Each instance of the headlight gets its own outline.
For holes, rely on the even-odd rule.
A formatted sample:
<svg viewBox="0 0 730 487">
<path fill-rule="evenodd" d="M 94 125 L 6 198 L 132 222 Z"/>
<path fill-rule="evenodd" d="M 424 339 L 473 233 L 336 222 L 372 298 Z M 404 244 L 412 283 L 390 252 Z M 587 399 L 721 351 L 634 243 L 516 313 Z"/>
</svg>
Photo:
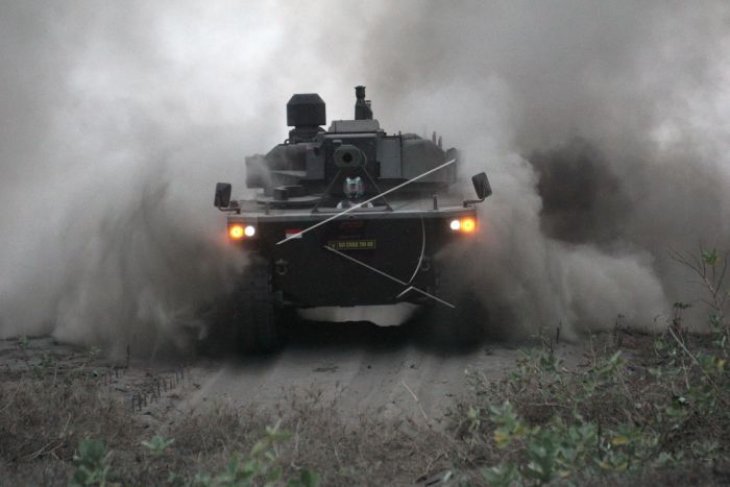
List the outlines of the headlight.
<svg viewBox="0 0 730 487">
<path fill-rule="evenodd" d="M 477 227 L 477 223 L 475 219 L 471 217 L 465 217 L 458 219 L 454 219 L 449 222 L 449 228 L 453 231 L 464 233 L 474 233 Z"/>
<path fill-rule="evenodd" d="M 236 223 L 229 225 L 228 232 L 230 238 L 234 240 L 240 240 L 244 238 L 250 238 L 256 235 L 256 227 L 253 225 L 247 225 Z"/>
</svg>

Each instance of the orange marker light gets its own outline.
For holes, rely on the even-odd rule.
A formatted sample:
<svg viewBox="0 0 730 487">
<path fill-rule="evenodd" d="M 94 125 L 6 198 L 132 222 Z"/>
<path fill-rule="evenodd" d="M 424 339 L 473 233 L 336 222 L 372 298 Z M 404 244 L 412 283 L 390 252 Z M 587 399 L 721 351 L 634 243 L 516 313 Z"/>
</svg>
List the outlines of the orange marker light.
<svg viewBox="0 0 730 487">
<path fill-rule="evenodd" d="M 461 223 L 460 230 L 465 233 L 473 233 L 476 229 L 476 221 L 472 218 L 465 218 L 460 221 L 462 222 Z"/>
<path fill-rule="evenodd" d="M 469 217 L 466 217 L 458 219 L 454 219 L 449 222 L 449 228 L 453 231 L 457 232 L 470 234 L 475 232 L 477 228 L 477 223 L 475 218 Z"/>
<path fill-rule="evenodd" d="M 236 240 L 240 240 L 244 235 L 244 228 L 243 226 L 238 224 L 234 224 L 229 227 L 229 235 L 232 239 Z"/>
</svg>

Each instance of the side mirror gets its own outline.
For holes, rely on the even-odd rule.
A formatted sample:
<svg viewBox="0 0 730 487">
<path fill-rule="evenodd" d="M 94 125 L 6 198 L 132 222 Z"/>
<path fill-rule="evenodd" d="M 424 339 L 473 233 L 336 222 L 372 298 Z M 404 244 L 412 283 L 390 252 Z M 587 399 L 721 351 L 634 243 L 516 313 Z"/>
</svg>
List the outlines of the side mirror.
<svg viewBox="0 0 730 487">
<path fill-rule="evenodd" d="M 214 202 L 214 206 L 218 208 L 226 208 L 230 205 L 232 185 L 229 183 L 224 183 L 218 182 L 216 186 Z"/>
<path fill-rule="evenodd" d="M 473 200 L 465 200 L 463 204 L 465 208 L 470 206 L 474 204 L 483 202 L 486 198 L 492 194 L 491 186 L 487 177 L 486 173 L 482 172 L 473 176 L 472 179 L 473 185 L 478 198 L 479 199 Z"/>
<path fill-rule="evenodd" d="M 472 180 L 475 191 L 479 200 L 483 200 L 492 194 L 492 190 L 486 173 L 482 172 L 473 176 Z"/>
</svg>

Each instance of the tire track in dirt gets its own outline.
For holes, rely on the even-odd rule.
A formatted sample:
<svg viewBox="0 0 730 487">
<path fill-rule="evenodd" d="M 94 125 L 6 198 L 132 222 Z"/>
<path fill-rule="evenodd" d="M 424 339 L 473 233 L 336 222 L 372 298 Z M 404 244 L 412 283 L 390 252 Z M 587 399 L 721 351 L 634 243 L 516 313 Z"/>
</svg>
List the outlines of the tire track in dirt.
<svg viewBox="0 0 730 487">
<path fill-rule="evenodd" d="M 126 367 L 107 362 L 103 357 L 91 358 L 85 349 L 61 344 L 50 338 L 31 339 L 26 346 L 17 340 L 5 340 L 0 347 L 1 366 L 8 371 L 43 367 L 50 373 L 57 368 L 78 368 L 81 362 L 90 374 L 113 374 L 97 379 L 109 392 L 118 396 L 132 411 L 140 413 L 153 422 L 173 422 L 185 415 L 204 413 L 219 405 L 280 415 L 290 413 L 297 402 L 312 401 L 328 406 L 347 424 L 356 425 L 361 415 L 385 421 L 409 420 L 433 426 L 442 425 L 449 411 L 470 388 L 466 371 L 489 381 L 498 381 L 514 370 L 521 348 L 530 344 L 487 343 L 477 344 L 470 350 L 446 351 L 423 344 L 413 327 L 379 327 L 366 323 L 328 323 L 304 322 L 291 332 L 289 344 L 278 354 L 268 357 L 220 357 L 194 358 L 183 366 L 160 360 L 133 359 Z M 555 349 L 569 367 L 574 367 L 587 350 L 586 344 L 562 344 Z M 48 357 L 53 357 L 53 364 L 44 366 Z M 119 375 L 112 373 L 121 366 Z"/>
<path fill-rule="evenodd" d="M 362 414 L 375 415 L 384 420 L 407 419 L 435 424 L 442 422 L 449 409 L 468 387 L 467 369 L 491 381 L 503 378 L 514 368 L 521 352 L 510 344 L 490 343 L 479 344 L 470 350 L 444 352 L 418 342 L 416 330 L 406 328 L 381 328 L 365 323 L 305 323 L 293 332 L 288 346 L 278 354 L 269 358 L 248 357 L 199 363 L 191 367 L 192 381 L 200 386 L 184 398 L 177 409 L 193 413 L 221 403 L 240 408 L 251 407 L 258 410 L 286 411 L 294 397 L 315 397 L 322 403 L 332 403 L 343 419 L 354 421 Z M 569 362 L 577 363 L 583 352 L 583 346 L 563 344 L 557 350 Z"/>
</svg>

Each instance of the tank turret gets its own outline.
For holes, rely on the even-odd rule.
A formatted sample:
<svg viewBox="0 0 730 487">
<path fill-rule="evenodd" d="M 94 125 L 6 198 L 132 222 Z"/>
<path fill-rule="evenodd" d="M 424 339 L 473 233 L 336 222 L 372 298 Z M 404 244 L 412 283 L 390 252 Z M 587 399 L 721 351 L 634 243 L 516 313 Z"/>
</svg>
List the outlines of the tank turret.
<svg viewBox="0 0 730 487">
<path fill-rule="evenodd" d="M 306 200 L 313 206 L 338 204 L 346 194 L 346 180 L 359 178 L 363 197 L 371 196 L 406 181 L 459 156 L 455 149 L 445 150 L 434 141 L 412 134 L 388 134 L 380 128 L 380 123 L 374 118 L 370 101 L 365 99 L 365 87 L 360 85 L 355 88 L 354 120 L 333 120 L 327 131 L 321 127 L 326 124 L 325 102 L 315 93 L 293 95 L 287 104 L 287 125 L 294 128 L 290 130 L 288 139 L 275 147 L 264 156 L 258 155 L 246 158 L 248 187 L 265 189 L 261 199 L 275 205 L 304 205 Z M 456 179 L 456 163 L 407 186 L 403 193 L 431 196 L 434 192 L 445 192 Z"/>
</svg>

